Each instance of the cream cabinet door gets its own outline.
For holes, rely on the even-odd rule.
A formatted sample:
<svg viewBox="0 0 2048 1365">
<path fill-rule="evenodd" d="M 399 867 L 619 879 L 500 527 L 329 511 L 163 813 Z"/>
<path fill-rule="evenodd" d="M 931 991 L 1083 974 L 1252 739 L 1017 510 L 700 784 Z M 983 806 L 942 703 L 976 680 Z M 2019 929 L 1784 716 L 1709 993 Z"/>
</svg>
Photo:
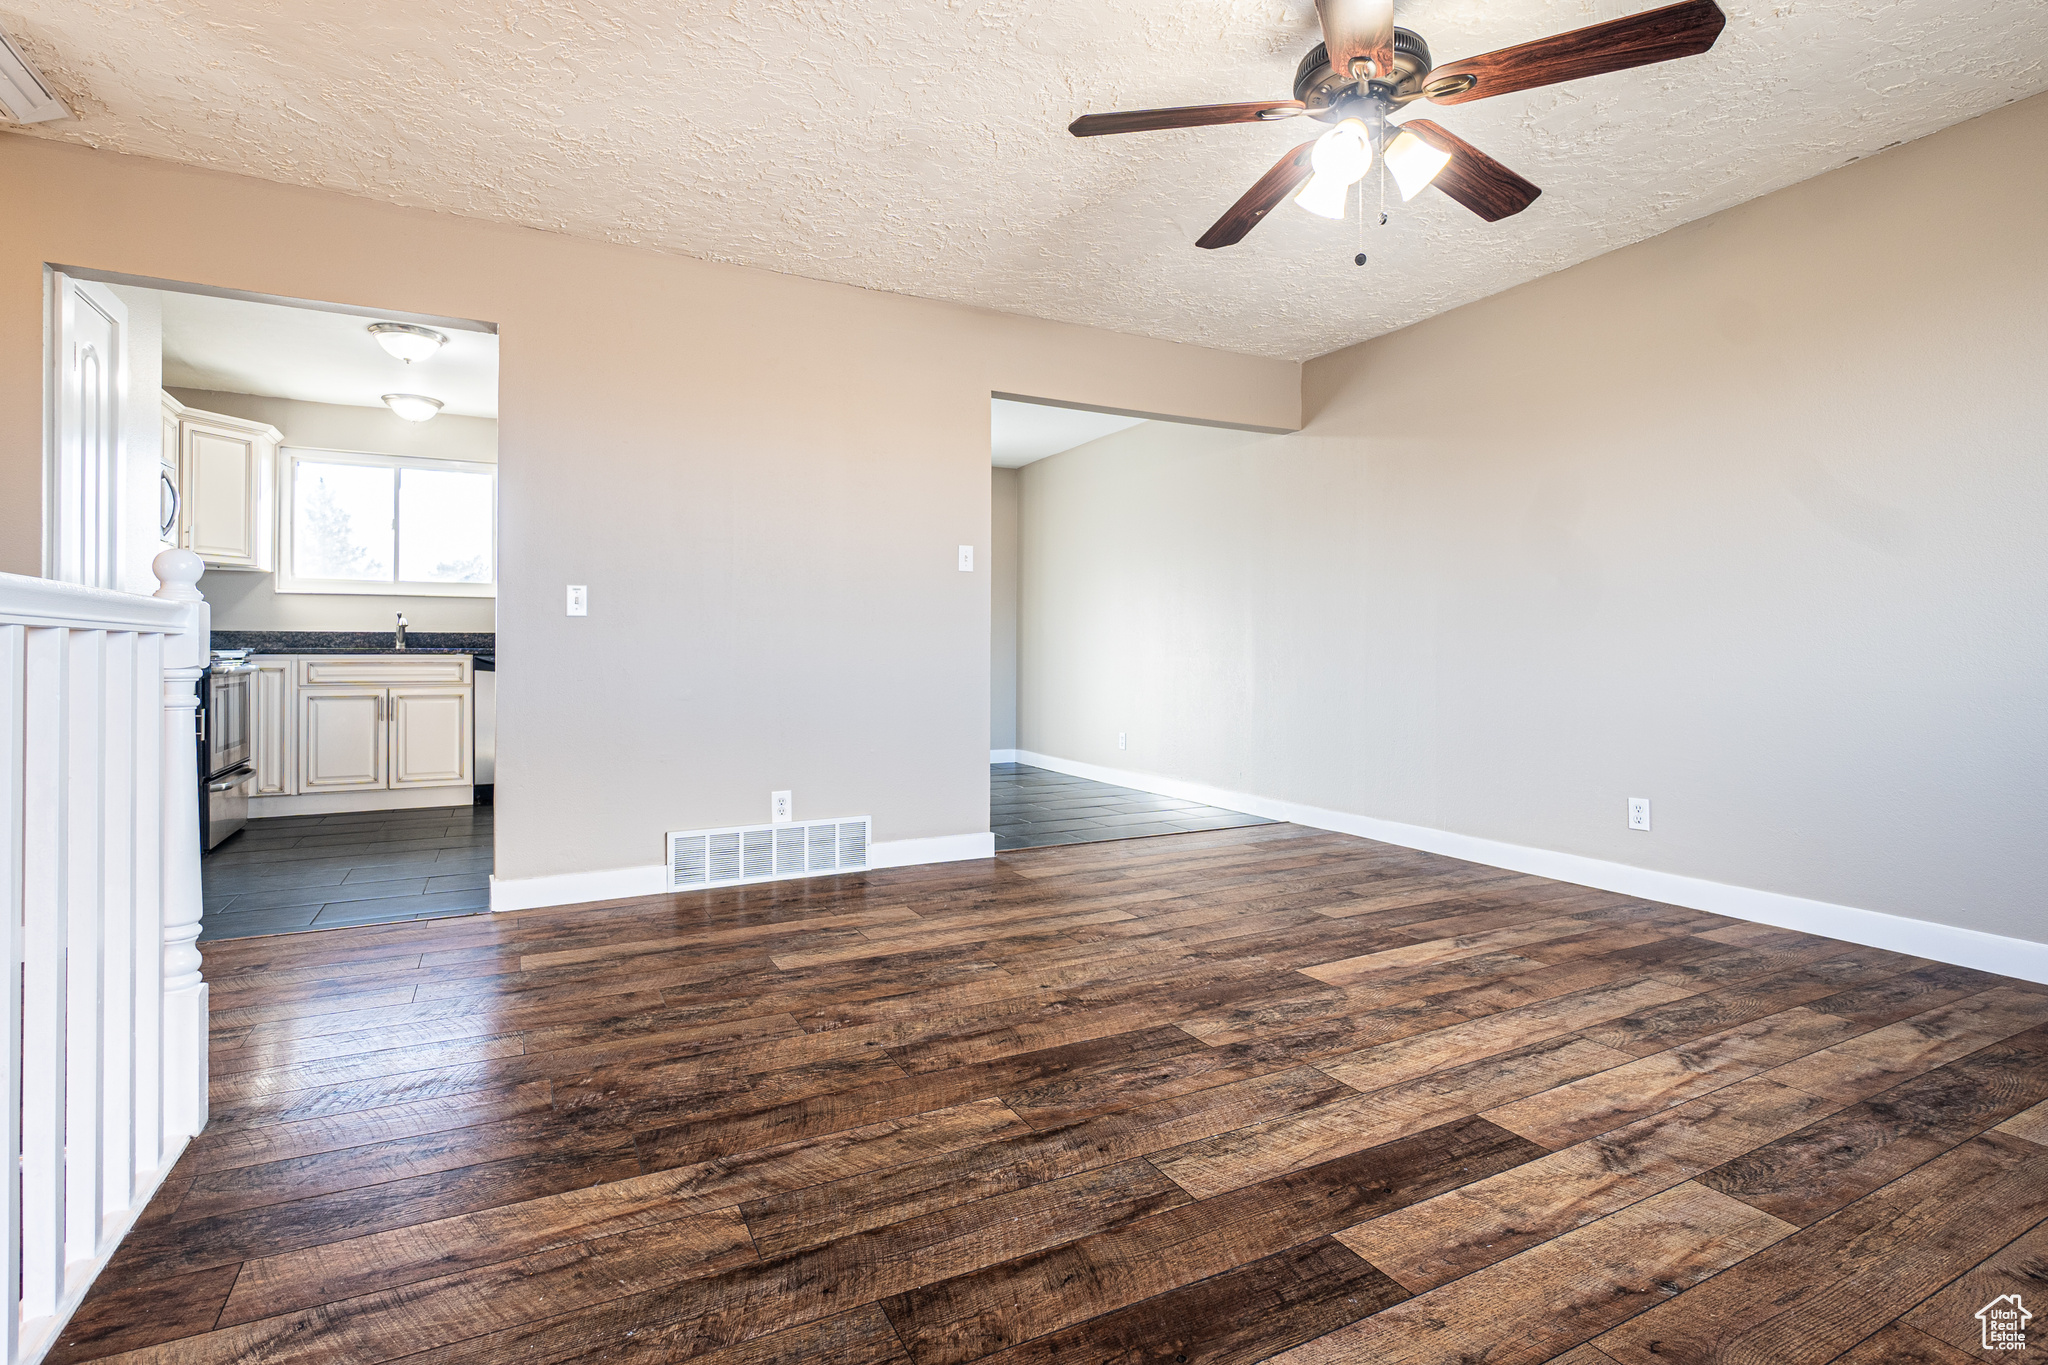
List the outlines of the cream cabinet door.
<svg viewBox="0 0 2048 1365">
<path fill-rule="evenodd" d="M 472 779 L 473 716 L 471 686 L 394 686 L 389 691 L 391 711 L 390 784 L 392 788 L 430 787 L 469 784 Z"/>
<path fill-rule="evenodd" d="M 352 687 L 301 687 L 298 692 L 298 789 L 302 793 L 387 787 L 387 696 L 383 689 Z"/>
<path fill-rule="evenodd" d="M 258 657 L 251 660 L 258 670 L 252 681 L 254 723 L 253 760 L 256 775 L 253 794 L 260 796 L 290 795 L 296 793 L 296 757 L 293 739 L 297 729 L 292 703 L 294 659 L 287 657 Z"/>
<path fill-rule="evenodd" d="M 181 494 L 179 473 L 180 443 L 179 417 L 184 410 L 183 406 L 166 394 L 160 396 L 162 440 L 160 458 L 159 505 L 161 542 L 168 547 L 176 547 L 180 544 Z"/>
<path fill-rule="evenodd" d="M 230 422 L 190 412 L 180 418 L 180 457 L 184 547 L 198 554 L 209 567 L 270 571 L 274 568 L 274 429 Z"/>
</svg>

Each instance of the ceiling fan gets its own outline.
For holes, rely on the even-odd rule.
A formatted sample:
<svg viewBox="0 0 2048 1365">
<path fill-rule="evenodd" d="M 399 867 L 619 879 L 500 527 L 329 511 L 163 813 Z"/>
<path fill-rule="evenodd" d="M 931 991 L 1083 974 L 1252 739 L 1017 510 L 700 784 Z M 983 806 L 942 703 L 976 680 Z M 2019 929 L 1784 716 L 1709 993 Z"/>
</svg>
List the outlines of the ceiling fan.
<svg viewBox="0 0 2048 1365">
<path fill-rule="evenodd" d="M 1423 38 L 1394 24 L 1394 0 L 1316 0 L 1324 39 L 1298 65 L 1293 99 L 1085 115 L 1068 127 L 1075 137 L 1284 119 L 1304 115 L 1335 126 L 1286 154 L 1197 241 L 1199 247 L 1212 249 L 1236 244 L 1290 193 L 1304 209 L 1341 219 L 1350 187 L 1364 178 L 1376 152 L 1406 201 L 1430 184 L 1489 222 L 1521 212 L 1542 193 L 1537 186 L 1435 123 L 1421 118 L 1389 125 L 1387 116 L 1418 100 L 1450 105 L 1704 53 L 1712 47 L 1727 20 L 1713 0 L 1689 0 L 1433 68 Z"/>
</svg>

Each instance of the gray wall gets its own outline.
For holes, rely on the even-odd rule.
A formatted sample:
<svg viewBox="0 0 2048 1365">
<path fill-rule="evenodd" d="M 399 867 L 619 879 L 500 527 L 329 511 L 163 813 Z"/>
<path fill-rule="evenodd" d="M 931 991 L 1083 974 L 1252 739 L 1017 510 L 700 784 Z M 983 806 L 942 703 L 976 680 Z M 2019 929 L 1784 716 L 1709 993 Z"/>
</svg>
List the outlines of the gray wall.
<svg viewBox="0 0 2048 1365">
<path fill-rule="evenodd" d="M 990 749 L 1014 749 L 1017 744 L 1019 509 L 1019 469 L 993 468 L 992 472 L 992 505 L 989 562 L 991 594 Z"/>
<path fill-rule="evenodd" d="M 426 423 L 406 422 L 384 407 L 373 408 L 201 390 L 171 389 L 172 396 L 190 407 L 266 423 L 283 432 L 285 446 L 492 463 L 497 461 L 497 423 L 492 419 L 443 414 Z M 426 631 L 488 632 L 495 628 L 495 598 L 277 593 L 274 575 L 218 570 L 204 575 L 199 586 L 211 605 L 213 627 L 225 630 L 316 630 L 379 631 L 393 628 L 395 614 L 404 612 L 412 629 Z"/>
<path fill-rule="evenodd" d="M 501 328 L 498 869 L 504 879 L 660 865 L 663 832 L 765 820 L 771 790 L 792 789 L 799 818 L 870 814 L 878 841 L 986 833 L 991 601 L 986 577 L 957 572 L 956 546 L 988 547 L 990 395 L 997 393 L 1289 430 L 1300 424 L 1300 366 L 588 241 L 26 138 L 0 136 L 0 465 L 0 569 L 35 573 L 40 563 L 42 263 L 55 261 L 152 278 L 500 324 Z M 590 615 L 565 617 L 564 584 L 589 585 Z"/>
<path fill-rule="evenodd" d="M 2048 533 L 2048 98 L 2042 96 L 1307 366 L 1302 432 L 1270 438 L 1149 424 L 1024 469 L 1020 747 L 1344 811 L 2038 940 L 2048 939 Z M 1653 798 L 1653 832 L 1625 828 L 1627 797 Z"/>
</svg>

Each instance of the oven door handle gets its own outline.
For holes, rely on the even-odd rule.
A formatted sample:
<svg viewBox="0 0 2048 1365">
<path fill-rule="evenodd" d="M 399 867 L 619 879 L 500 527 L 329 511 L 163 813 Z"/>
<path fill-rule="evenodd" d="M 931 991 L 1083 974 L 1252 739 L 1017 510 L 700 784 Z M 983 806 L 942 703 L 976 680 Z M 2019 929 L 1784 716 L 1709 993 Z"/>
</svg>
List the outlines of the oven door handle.
<svg viewBox="0 0 2048 1365">
<path fill-rule="evenodd" d="M 253 765 L 245 764 L 236 769 L 227 776 L 209 783 L 208 792 L 223 792 L 231 790 L 254 776 Z"/>
</svg>

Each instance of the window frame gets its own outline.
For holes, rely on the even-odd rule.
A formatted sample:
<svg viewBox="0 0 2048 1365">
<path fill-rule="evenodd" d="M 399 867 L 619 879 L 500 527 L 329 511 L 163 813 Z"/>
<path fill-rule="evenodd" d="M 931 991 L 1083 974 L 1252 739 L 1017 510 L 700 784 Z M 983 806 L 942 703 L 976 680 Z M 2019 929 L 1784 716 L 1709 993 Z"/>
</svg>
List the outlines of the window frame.
<svg viewBox="0 0 2048 1365">
<path fill-rule="evenodd" d="M 377 596 L 497 597 L 498 581 L 498 466 L 493 463 L 298 447 L 278 447 L 278 565 L 273 588 L 278 593 Z M 296 575 L 293 537 L 297 465 L 303 460 L 311 463 L 360 465 L 395 470 L 391 551 L 395 573 L 398 563 L 401 508 L 398 497 L 398 471 L 410 469 L 487 475 L 491 482 L 491 555 L 494 576 L 488 583 L 448 583 L 398 580 L 375 582 L 357 579 L 322 579 Z"/>
</svg>

